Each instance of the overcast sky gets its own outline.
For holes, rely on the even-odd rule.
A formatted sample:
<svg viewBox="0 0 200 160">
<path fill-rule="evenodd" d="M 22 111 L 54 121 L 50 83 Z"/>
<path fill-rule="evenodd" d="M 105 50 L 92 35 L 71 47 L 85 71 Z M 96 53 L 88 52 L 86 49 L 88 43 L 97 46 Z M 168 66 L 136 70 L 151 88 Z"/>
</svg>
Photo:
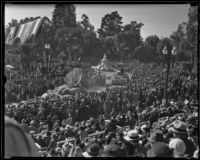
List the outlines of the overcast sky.
<svg viewBox="0 0 200 160">
<path fill-rule="evenodd" d="M 174 4 L 166 5 L 168 4 L 159 5 L 153 4 L 147 5 L 141 5 L 131 4 L 127 5 L 123 4 L 117 5 L 109 4 L 103 5 L 81 4 L 83 5 L 76 5 L 76 11 L 77 21 L 80 21 L 82 13 L 85 13 L 89 17 L 91 24 L 95 26 L 95 30 L 99 29 L 101 24 L 101 20 L 104 15 L 112 12 L 113 11 L 117 11 L 122 17 L 123 24 L 131 23 L 129 22 L 133 21 L 142 22 L 144 25 L 141 30 L 141 34 L 144 39 L 150 35 L 157 35 L 160 37 L 168 37 L 171 33 L 177 29 L 178 24 L 183 22 L 187 22 L 188 18 L 187 14 L 189 9 L 189 4 Z M 15 19 L 19 20 L 27 17 L 48 16 L 51 20 L 54 6 L 49 4 L 45 5 L 27 5 L 5 4 L 5 22 L 6 26 L 11 19 Z"/>
</svg>

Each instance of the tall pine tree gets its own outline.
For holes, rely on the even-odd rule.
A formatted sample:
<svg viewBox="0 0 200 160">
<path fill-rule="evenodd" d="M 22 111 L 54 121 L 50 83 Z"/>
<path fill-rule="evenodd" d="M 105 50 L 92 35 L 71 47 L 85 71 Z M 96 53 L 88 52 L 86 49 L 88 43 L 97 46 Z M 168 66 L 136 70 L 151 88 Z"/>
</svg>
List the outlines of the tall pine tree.
<svg viewBox="0 0 200 160">
<path fill-rule="evenodd" d="M 114 36 L 114 35 L 119 33 L 122 29 L 122 18 L 117 11 L 112 12 L 111 14 L 107 14 L 102 18 L 101 25 L 100 29 L 98 29 L 98 33 L 100 38 L 105 38 L 107 36 Z"/>
<path fill-rule="evenodd" d="M 76 27 L 76 12 L 75 14 L 76 9 L 74 5 L 72 4 L 68 5 L 70 4 L 56 4 L 54 9 L 53 14 L 52 22 L 55 29 L 61 28 L 64 27 Z"/>
</svg>

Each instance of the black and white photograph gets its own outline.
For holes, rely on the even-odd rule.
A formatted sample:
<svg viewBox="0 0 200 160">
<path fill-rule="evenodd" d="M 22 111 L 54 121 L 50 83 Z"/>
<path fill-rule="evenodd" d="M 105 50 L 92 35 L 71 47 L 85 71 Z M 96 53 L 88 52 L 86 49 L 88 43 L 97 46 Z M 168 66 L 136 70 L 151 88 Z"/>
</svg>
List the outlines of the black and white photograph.
<svg viewBox="0 0 200 160">
<path fill-rule="evenodd" d="M 188 3 L 134 4 L 97 4 L 59 3 L 55 1 L 55 3 L 23 3 L 4 3 L 3 45 L 4 63 L 3 68 L 5 80 L 4 91 L 3 118 L 4 122 L 3 131 L 4 136 L 2 144 L 4 158 L 21 157 L 134 157 L 150 158 L 155 157 L 186 158 L 199 158 L 199 104 L 198 71 L 199 62 L 198 55 L 198 5 Z"/>
</svg>

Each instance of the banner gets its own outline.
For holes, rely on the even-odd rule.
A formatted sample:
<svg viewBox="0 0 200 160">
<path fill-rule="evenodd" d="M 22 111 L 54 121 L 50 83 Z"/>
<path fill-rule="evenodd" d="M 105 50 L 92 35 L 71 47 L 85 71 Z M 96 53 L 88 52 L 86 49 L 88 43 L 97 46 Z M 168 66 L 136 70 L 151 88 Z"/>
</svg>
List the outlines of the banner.
<svg viewBox="0 0 200 160">
<path fill-rule="evenodd" d="M 16 27 L 11 27 L 9 35 L 8 35 L 5 43 L 11 45 L 13 44 L 14 40 L 14 32 L 15 34 Z"/>
<path fill-rule="evenodd" d="M 20 38 L 20 41 L 22 45 L 25 43 L 27 42 L 25 41 L 32 39 L 30 38 L 34 38 L 38 31 L 42 23 L 43 19 L 44 18 L 40 18 L 32 22 L 27 23 L 20 25 L 20 27 L 16 36 L 16 38 Z"/>
</svg>

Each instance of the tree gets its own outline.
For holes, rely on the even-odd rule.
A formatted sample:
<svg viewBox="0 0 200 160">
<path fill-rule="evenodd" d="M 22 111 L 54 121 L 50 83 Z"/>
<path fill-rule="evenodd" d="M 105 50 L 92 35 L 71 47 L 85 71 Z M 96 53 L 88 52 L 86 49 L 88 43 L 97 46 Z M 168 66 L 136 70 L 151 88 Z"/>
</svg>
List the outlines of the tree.
<svg viewBox="0 0 200 160">
<path fill-rule="evenodd" d="M 142 43 L 142 44 L 138 46 L 135 50 L 135 53 L 134 58 L 139 60 L 139 61 L 147 63 L 147 62 L 151 62 L 155 60 L 155 56 L 154 55 L 155 51 L 153 47 L 147 43 Z"/>
<path fill-rule="evenodd" d="M 101 39 L 101 40 L 103 44 L 104 54 L 105 52 L 109 60 L 110 59 L 115 59 L 116 57 L 115 58 L 116 55 L 116 51 L 115 53 L 116 49 L 115 42 L 114 41 L 117 35 L 113 35 L 115 36 L 108 36 L 104 38 Z"/>
<path fill-rule="evenodd" d="M 170 36 L 171 39 L 173 40 L 174 44 L 177 48 L 177 59 L 180 60 L 185 60 L 187 59 L 187 55 L 186 54 L 188 50 L 186 50 L 188 43 L 186 42 L 187 40 L 187 32 L 186 30 L 187 24 L 188 23 L 184 22 L 180 24 L 179 23 L 177 30 L 178 31 L 173 32 Z"/>
<path fill-rule="evenodd" d="M 122 41 L 120 42 L 119 40 L 119 44 L 121 43 L 123 47 L 122 47 L 125 54 L 124 56 L 128 58 L 128 57 L 132 57 L 134 56 L 134 52 L 135 48 L 139 46 L 141 43 L 142 45 L 141 29 L 144 24 L 140 23 L 135 22 L 137 21 L 132 21 L 131 23 L 124 26 L 123 29 L 122 34 L 121 34 L 123 38 L 121 38 L 121 40 L 123 39 L 123 43 Z M 120 34 L 119 35 L 120 37 Z"/>
<path fill-rule="evenodd" d="M 83 45 L 82 28 L 78 26 L 73 28 L 65 27 L 61 28 L 56 30 L 55 39 L 58 45 L 60 53 L 61 52 L 65 52 L 63 53 L 68 54 L 69 59 L 69 62 L 74 59 L 77 60 L 78 58 L 78 57 L 82 56 Z"/>
<path fill-rule="evenodd" d="M 170 36 L 173 40 L 175 45 L 177 46 L 178 54 L 178 59 L 181 60 L 188 60 L 189 56 L 191 59 L 191 63 L 193 67 L 194 65 L 195 57 L 197 57 L 197 23 L 198 25 L 197 12 L 198 14 L 197 6 L 191 6 L 189 10 L 188 15 L 189 19 L 188 22 L 184 22 L 178 25 L 178 27 L 177 31 L 173 32 L 171 36 Z"/>
<path fill-rule="evenodd" d="M 145 42 L 151 49 L 152 51 L 153 49 L 152 53 L 152 57 L 153 59 L 151 60 L 156 61 L 160 60 L 159 59 L 159 54 L 157 52 L 157 46 L 160 40 L 158 36 L 156 35 L 150 35 L 152 36 L 148 36 L 145 40 Z"/>
<path fill-rule="evenodd" d="M 18 30 L 20 26 L 20 22 L 17 21 L 19 20 L 14 19 L 13 18 L 9 24 L 8 22 L 10 28 L 11 27 L 16 27 L 14 35 L 16 35 Z"/>
<path fill-rule="evenodd" d="M 98 60 L 98 59 L 102 58 L 103 53 L 102 46 L 102 42 L 98 39 L 95 30 L 94 32 L 94 27 L 90 22 L 89 17 L 85 14 L 83 14 L 81 18 L 83 19 L 81 21 L 76 24 L 82 28 L 82 29 L 83 47 L 82 45 L 83 51 L 82 50 L 83 54 L 82 52 L 81 60 L 92 63 L 93 64 L 97 64 Z"/>
<path fill-rule="evenodd" d="M 152 36 L 148 36 L 145 40 L 145 42 L 149 45 L 154 48 L 156 48 L 157 45 L 160 40 L 158 36 L 156 35 L 150 35 Z"/>
<path fill-rule="evenodd" d="M 27 17 L 23 19 L 22 18 L 19 22 L 20 25 L 23 24 L 34 21 L 35 20 L 42 17 L 38 16 L 36 17 Z"/>
<path fill-rule="evenodd" d="M 54 8 L 52 22 L 53 26 L 55 29 L 55 30 L 59 28 L 68 27 L 76 27 L 76 12 L 75 14 L 76 9 L 74 5 L 72 4 L 68 5 L 70 4 L 56 4 Z"/>
<path fill-rule="evenodd" d="M 99 28 L 97 32 L 98 33 L 100 38 L 105 38 L 107 36 L 114 36 L 114 35 L 119 33 L 122 29 L 122 18 L 117 11 L 115 11 L 109 14 L 107 14 L 102 18 L 100 30 Z"/>
<path fill-rule="evenodd" d="M 89 20 L 89 17 L 85 14 L 83 14 L 81 18 L 82 18 L 81 22 L 80 23 L 81 27 L 85 30 L 83 31 L 94 31 L 94 26 L 92 25 L 91 24 Z"/>
<path fill-rule="evenodd" d="M 14 27 L 19 26 L 19 24 L 18 20 L 14 19 L 13 18 L 9 24 L 8 22 L 9 26 L 10 27 Z"/>
<path fill-rule="evenodd" d="M 112 36 L 107 36 L 101 39 L 103 42 L 105 51 L 109 58 L 113 59 L 117 59 L 121 61 L 123 61 L 127 59 L 130 59 L 133 53 L 134 53 L 134 49 L 142 43 L 142 38 L 140 33 L 141 27 L 144 25 L 141 23 L 137 23 L 136 21 L 132 21 L 131 23 L 124 26 L 123 25 L 120 32 L 115 34 Z"/>
<path fill-rule="evenodd" d="M 187 25 L 188 23 L 187 28 L 187 33 L 188 41 L 191 47 L 191 53 L 192 51 L 191 58 L 191 62 L 193 67 L 194 65 L 195 57 L 197 57 L 197 43 L 198 45 L 197 41 L 198 27 L 198 7 L 197 5 L 195 6 L 191 6 L 189 10 L 188 15 L 189 19 Z"/>
</svg>

